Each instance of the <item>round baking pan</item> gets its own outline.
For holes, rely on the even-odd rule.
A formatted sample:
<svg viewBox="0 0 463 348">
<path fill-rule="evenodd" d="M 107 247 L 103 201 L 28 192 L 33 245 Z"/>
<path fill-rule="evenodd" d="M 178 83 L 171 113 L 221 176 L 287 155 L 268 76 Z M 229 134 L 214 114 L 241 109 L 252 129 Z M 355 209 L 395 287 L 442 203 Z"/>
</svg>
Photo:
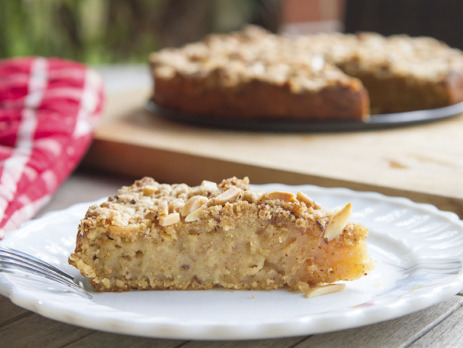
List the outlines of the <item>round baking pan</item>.
<svg viewBox="0 0 463 348">
<path fill-rule="evenodd" d="M 340 121 L 336 120 L 324 121 L 303 120 L 291 119 L 244 119 L 190 114 L 158 106 L 151 98 L 147 103 L 147 109 L 154 114 L 169 120 L 197 126 L 222 129 L 233 130 L 276 132 L 319 132 L 352 131 L 381 129 L 406 126 L 436 121 L 452 117 L 457 115 L 463 113 L 463 102 L 456 104 L 440 108 L 397 113 L 371 115 L 369 121 Z"/>
</svg>

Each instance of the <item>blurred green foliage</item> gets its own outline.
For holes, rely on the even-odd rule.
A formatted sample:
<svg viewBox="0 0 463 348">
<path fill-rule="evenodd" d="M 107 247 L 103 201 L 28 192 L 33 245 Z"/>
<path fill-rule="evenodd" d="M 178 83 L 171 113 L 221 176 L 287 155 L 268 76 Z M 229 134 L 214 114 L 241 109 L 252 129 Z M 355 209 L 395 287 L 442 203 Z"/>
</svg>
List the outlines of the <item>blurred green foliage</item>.
<svg viewBox="0 0 463 348">
<path fill-rule="evenodd" d="M 145 62 L 149 53 L 165 46 L 177 46 L 196 40 L 211 32 L 222 32 L 238 29 L 246 23 L 257 23 L 275 31 L 278 25 L 279 1 L 274 0 L 87 0 L 0 0 L 0 58 L 36 55 L 67 58 L 91 64 L 137 62 Z"/>
</svg>

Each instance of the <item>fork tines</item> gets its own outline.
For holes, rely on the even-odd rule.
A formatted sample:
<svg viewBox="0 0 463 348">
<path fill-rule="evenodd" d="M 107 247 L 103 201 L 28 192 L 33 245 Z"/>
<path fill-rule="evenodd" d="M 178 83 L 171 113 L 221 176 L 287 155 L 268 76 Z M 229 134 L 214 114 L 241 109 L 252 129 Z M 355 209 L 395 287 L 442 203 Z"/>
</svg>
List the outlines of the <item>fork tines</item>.
<svg viewBox="0 0 463 348">
<path fill-rule="evenodd" d="M 47 279 L 59 284 L 67 287 L 68 290 L 87 298 L 91 298 L 91 295 L 86 292 L 75 280 L 74 277 L 52 265 L 41 260 L 33 256 L 15 249 L 0 247 L 0 272 L 4 272 L 37 280 L 42 280 Z"/>
</svg>

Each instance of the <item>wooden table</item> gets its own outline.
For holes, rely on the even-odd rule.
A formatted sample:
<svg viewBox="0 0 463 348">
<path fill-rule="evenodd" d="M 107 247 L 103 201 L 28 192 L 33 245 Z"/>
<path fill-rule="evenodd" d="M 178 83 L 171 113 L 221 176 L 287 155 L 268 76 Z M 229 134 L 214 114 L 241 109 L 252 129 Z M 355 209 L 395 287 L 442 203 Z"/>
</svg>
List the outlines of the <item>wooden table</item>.
<svg viewBox="0 0 463 348">
<path fill-rule="evenodd" d="M 94 143 L 82 166 L 62 185 L 53 199 L 41 213 L 67 207 L 74 203 L 88 201 L 112 194 L 121 185 L 130 184 L 135 176 L 152 175 L 160 181 L 198 183 L 203 178 L 215 180 L 228 175 L 249 175 L 254 183 L 274 181 L 291 184 L 302 183 L 326 186 L 346 186 L 354 189 L 379 191 L 387 194 L 406 196 L 417 201 L 429 202 L 463 216 L 463 147 L 460 134 L 463 127 L 463 117 L 458 117 L 442 122 L 403 129 L 356 133 L 298 134 L 263 134 L 205 130 L 171 123 L 148 114 L 140 106 L 147 96 L 147 89 L 138 92 L 111 94 L 105 118 Z M 0 347 L 88 347 L 252 347 L 429 347 L 462 347 L 461 336 L 463 329 L 463 298 L 461 293 L 437 305 L 401 318 L 364 327 L 325 334 L 267 340 L 214 342 L 151 339 L 100 332 L 65 324 L 45 318 L 16 306 L 0 295 Z M 107 173 L 118 173 L 126 176 L 112 176 Z"/>
</svg>

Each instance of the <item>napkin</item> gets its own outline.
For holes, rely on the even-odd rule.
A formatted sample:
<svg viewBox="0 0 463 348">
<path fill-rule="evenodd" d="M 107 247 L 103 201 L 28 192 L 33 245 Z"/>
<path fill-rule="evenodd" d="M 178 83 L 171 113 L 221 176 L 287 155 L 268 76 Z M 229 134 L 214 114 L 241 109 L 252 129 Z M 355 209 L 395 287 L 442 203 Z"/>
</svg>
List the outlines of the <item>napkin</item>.
<svg viewBox="0 0 463 348">
<path fill-rule="evenodd" d="M 59 186 L 77 165 L 89 146 L 96 126 L 101 116 L 104 99 L 103 84 L 101 79 L 94 71 L 79 63 L 55 58 L 30 57 L 0 60 L 0 240 L 6 232 L 16 228 L 23 222 L 31 218 L 39 209 L 45 205 Z"/>
</svg>

